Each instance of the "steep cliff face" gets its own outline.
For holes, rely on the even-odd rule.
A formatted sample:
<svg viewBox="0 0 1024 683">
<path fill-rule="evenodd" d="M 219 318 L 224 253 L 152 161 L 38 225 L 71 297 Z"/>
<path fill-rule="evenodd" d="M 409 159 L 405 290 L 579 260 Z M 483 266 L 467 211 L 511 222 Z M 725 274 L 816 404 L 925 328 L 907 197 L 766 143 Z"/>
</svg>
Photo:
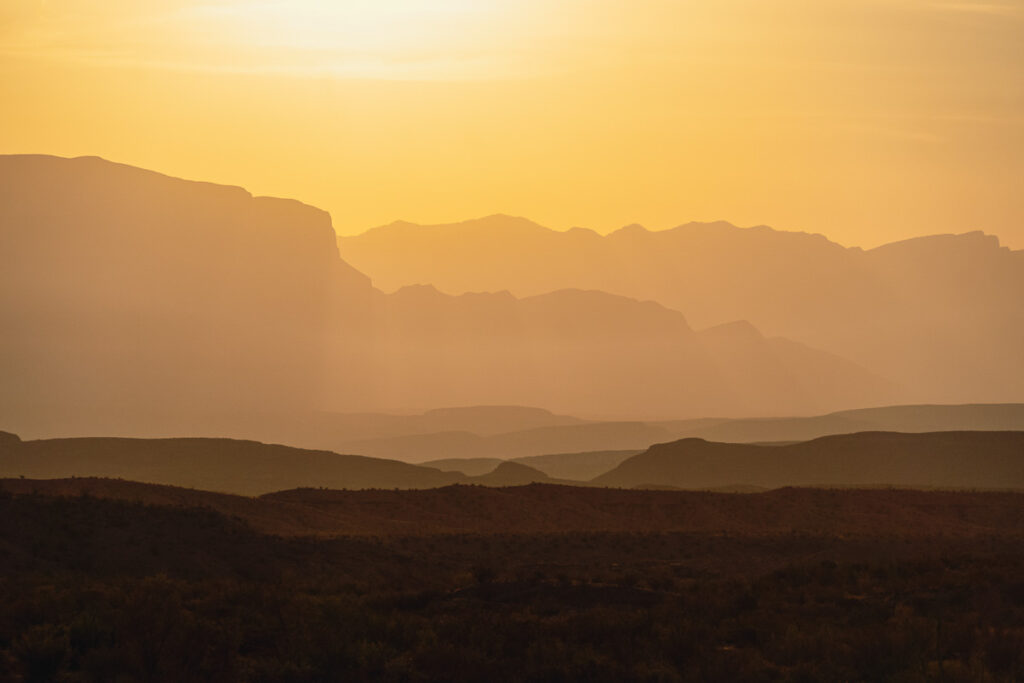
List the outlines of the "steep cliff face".
<svg viewBox="0 0 1024 683">
<path fill-rule="evenodd" d="M 369 282 L 338 259 L 329 214 L 296 201 L 254 197 L 241 188 L 186 181 L 90 157 L 69 159 L 41 156 L 0 156 L 0 313 L 4 321 L 0 345 L 3 380 L 0 399 L 4 404 L 52 406 L 89 411 L 317 406 L 328 335 L 337 297 L 369 293 Z"/>
</svg>

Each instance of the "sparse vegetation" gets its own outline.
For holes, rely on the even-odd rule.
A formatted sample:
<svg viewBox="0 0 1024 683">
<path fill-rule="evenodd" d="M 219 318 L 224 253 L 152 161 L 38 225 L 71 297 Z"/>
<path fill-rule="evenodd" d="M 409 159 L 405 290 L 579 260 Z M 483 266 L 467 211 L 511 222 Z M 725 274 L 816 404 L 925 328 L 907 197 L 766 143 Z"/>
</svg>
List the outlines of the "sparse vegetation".
<svg viewBox="0 0 1024 683">
<path fill-rule="evenodd" d="M 87 681 L 564 680 L 723 681 L 885 680 L 1012 681 L 1024 676 L 1024 543 L 1013 519 L 975 536 L 930 533 L 818 534 L 588 532 L 395 534 L 327 539 L 267 537 L 213 510 L 152 505 L 87 496 L 7 495 L 0 502 L 0 681 Z"/>
</svg>

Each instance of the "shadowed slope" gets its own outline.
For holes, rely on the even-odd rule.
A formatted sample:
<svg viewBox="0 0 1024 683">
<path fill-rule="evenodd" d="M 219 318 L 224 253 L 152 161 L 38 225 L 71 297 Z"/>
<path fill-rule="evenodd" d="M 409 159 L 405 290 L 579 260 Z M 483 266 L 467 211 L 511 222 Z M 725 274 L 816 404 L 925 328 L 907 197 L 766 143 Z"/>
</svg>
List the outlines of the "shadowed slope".
<svg viewBox="0 0 1024 683">
<path fill-rule="evenodd" d="M 623 487 L 664 486 L 698 489 L 742 484 L 766 487 L 793 486 L 889 486 L 1024 489 L 1024 432 L 948 432 L 913 434 L 866 432 L 824 437 L 807 442 L 785 445 L 765 445 L 716 443 L 693 438 L 654 446 L 593 480 L 596 485 Z"/>
<path fill-rule="evenodd" d="M 461 480 L 463 476 L 395 461 L 226 439 L 156 439 L 81 438 L 29 441 L 0 447 L 0 472 L 5 476 L 23 476 L 31 478 L 109 477 L 253 495 L 296 486 L 323 486 L 335 488 L 406 488 L 443 486 Z"/>
<path fill-rule="evenodd" d="M 471 483 L 498 487 L 519 486 L 537 483 L 567 483 L 565 482 L 558 482 L 541 471 L 523 464 L 514 462 L 501 462 L 490 473 L 471 478 Z"/>
</svg>

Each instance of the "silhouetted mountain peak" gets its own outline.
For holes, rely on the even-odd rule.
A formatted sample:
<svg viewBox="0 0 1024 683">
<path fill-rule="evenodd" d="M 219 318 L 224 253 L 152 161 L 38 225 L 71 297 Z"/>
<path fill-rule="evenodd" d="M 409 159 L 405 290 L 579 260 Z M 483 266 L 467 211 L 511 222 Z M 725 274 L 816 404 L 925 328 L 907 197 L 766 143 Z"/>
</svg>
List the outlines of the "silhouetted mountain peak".
<svg viewBox="0 0 1024 683">
<path fill-rule="evenodd" d="M 391 296 L 411 299 L 424 298 L 438 298 L 447 296 L 441 292 L 433 284 L 415 284 L 402 287 L 393 293 Z"/>
<path fill-rule="evenodd" d="M 867 251 L 868 255 L 904 256 L 912 254 L 931 257 L 940 255 L 961 258 L 968 254 L 976 256 L 980 254 L 1011 251 L 1008 247 L 1002 246 L 998 237 L 979 230 L 956 234 L 951 233 L 916 237 L 887 244 Z"/>
<path fill-rule="evenodd" d="M 609 237 L 621 237 L 628 238 L 645 236 L 651 232 L 641 224 L 635 223 L 631 223 L 616 230 L 609 234 Z"/>
<path fill-rule="evenodd" d="M 538 476 L 546 479 L 546 474 L 537 469 L 523 464 L 510 461 L 505 461 L 498 464 L 492 472 L 492 474 L 501 474 L 506 476 L 511 475 L 521 475 Z"/>
<path fill-rule="evenodd" d="M 472 482 L 495 486 L 515 486 L 548 481 L 552 478 L 543 472 L 532 467 L 516 462 L 504 461 L 488 474 L 472 478 Z"/>
<path fill-rule="evenodd" d="M 738 238 L 755 237 L 765 241 L 791 243 L 805 243 L 809 245 L 824 246 L 844 251 L 849 248 L 832 241 L 823 234 L 796 230 L 785 230 L 762 224 L 746 227 L 738 226 L 728 221 L 720 220 L 708 222 L 693 221 L 671 228 L 664 232 L 706 236 L 726 236 Z"/>
<path fill-rule="evenodd" d="M 63 157 L 38 154 L 0 155 L 0 165 L 15 169 L 21 177 L 37 176 L 42 183 L 50 183 L 62 177 L 71 177 L 83 185 L 83 189 L 99 188 L 115 182 L 131 184 L 124 189 L 143 192 L 157 202 L 161 199 L 159 195 L 175 190 L 193 195 L 198 192 L 207 193 L 220 199 L 230 198 L 239 201 L 252 201 L 260 211 L 269 213 L 272 218 L 288 220 L 305 227 L 313 223 L 322 232 L 326 245 L 328 237 L 334 243 L 336 236 L 329 213 L 319 208 L 294 199 L 265 196 L 255 196 L 242 187 L 181 178 L 154 171 L 104 159 L 98 156 Z"/>
<path fill-rule="evenodd" d="M 712 442 L 700 437 L 687 437 L 672 442 L 652 445 L 648 450 L 673 449 L 696 446 L 702 446 L 708 444 L 713 444 L 718 442 Z"/>
<path fill-rule="evenodd" d="M 516 225 L 526 227 L 543 227 L 533 221 L 521 216 L 516 216 L 503 213 L 495 213 L 476 219 L 463 222 L 466 223 L 478 223 L 486 225 L 500 225 L 504 226 L 511 225 Z"/>
<path fill-rule="evenodd" d="M 10 159 L 48 165 L 58 165 L 72 169 L 77 173 L 102 176 L 116 175 L 148 178 L 158 182 L 170 181 L 175 183 L 199 185 L 208 188 L 215 188 L 219 193 L 238 195 L 245 198 L 253 198 L 252 194 L 240 186 L 214 183 L 206 181 L 192 180 L 166 174 L 156 171 L 109 160 L 99 156 L 90 155 L 67 158 L 53 155 L 8 155 Z"/>
<path fill-rule="evenodd" d="M 715 221 L 692 221 L 670 228 L 667 232 L 678 231 L 716 230 L 723 231 L 742 231 L 744 229 L 728 221 L 721 220 Z M 759 228 L 767 228 L 767 226 L 756 226 Z"/>
</svg>

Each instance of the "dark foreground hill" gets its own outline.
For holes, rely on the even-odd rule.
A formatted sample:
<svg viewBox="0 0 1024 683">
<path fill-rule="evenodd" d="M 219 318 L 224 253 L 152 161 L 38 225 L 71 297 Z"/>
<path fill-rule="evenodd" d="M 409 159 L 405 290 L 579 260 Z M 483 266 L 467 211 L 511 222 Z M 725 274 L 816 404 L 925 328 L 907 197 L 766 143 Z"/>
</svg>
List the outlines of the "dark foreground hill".
<svg viewBox="0 0 1024 683">
<path fill-rule="evenodd" d="M 865 432 L 824 437 L 806 442 L 781 445 L 764 445 L 716 443 L 692 438 L 653 446 L 645 452 L 628 459 L 611 471 L 594 479 L 593 484 L 616 487 L 671 486 L 694 489 L 739 485 L 767 487 L 790 486 L 876 486 L 1024 489 L 1024 432 L 943 432 L 916 434 Z"/>
<path fill-rule="evenodd" d="M 91 477 L 111 477 L 178 486 L 253 495 L 286 488 L 304 486 L 323 486 L 335 488 L 426 488 L 446 485 L 465 479 L 460 475 L 391 460 L 227 439 L 151 439 L 80 438 L 0 442 L 0 475 L 34 478 Z"/>
<path fill-rule="evenodd" d="M 111 480 L 2 481 L 0 517 L 0 681 L 298 682 L 345 681 L 723 681 L 900 680 L 1015 681 L 1024 676 L 1024 529 L 1022 493 L 785 490 L 753 495 L 613 490 L 542 486 L 501 489 L 460 486 L 424 491 L 291 491 L 255 499 Z M 357 535 L 314 539 L 308 519 L 349 516 Z M 285 537 L 259 534 L 255 508 L 294 525 Z M 659 531 L 661 519 L 691 531 Z"/>
<path fill-rule="evenodd" d="M 489 486 L 507 486 L 537 483 L 584 484 L 555 478 L 525 464 L 497 461 L 474 476 L 386 459 L 294 448 L 242 440 L 197 438 L 159 439 L 87 438 L 22 441 L 15 435 L 0 431 L 0 476 L 57 479 L 71 477 L 104 477 L 246 495 L 256 495 L 286 488 L 311 487 L 342 489 L 428 489 L 458 483 L 468 483 Z"/>
</svg>

